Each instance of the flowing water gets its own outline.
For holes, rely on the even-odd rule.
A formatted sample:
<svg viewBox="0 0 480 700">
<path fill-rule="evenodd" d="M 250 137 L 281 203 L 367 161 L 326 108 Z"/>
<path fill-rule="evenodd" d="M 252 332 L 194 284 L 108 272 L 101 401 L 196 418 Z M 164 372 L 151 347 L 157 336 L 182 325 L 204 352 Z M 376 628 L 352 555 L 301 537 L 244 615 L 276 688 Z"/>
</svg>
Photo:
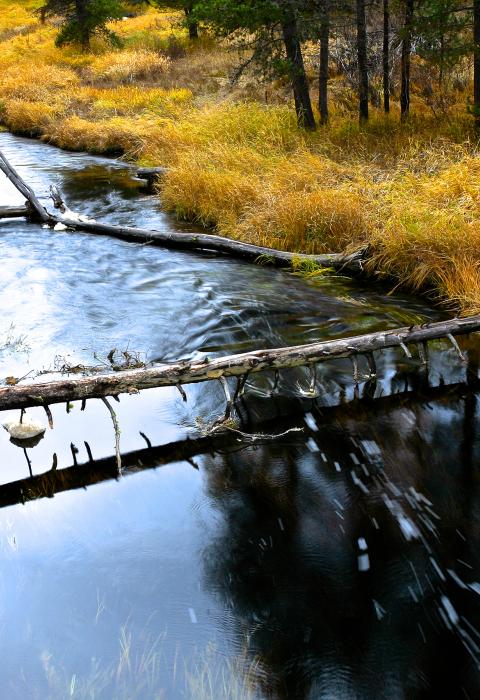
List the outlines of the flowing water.
<svg viewBox="0 0 480 700">
<path fill-rule="evenodd" d="M 401 350 L 377 353 L 378 380 L 368 378 L 368 365 L 359 362 L 359 383 L 356 387 L 349 361 L 335 361 L 318 368 L 313 397 L 311 375 L 306 368 L 250 378 L 236 416 L 243 431 L 276 434 L 298 427 L 277 440 L 246 446 L 234 436 L 201 437 L 201 430 L 223 413 L 225 401 L 219 383 L 187 386 L 187 403 L 175 389 L 150 390 L 114 403 L 121 430 L 124 476 L 115 479 L 115 437 L 108 408 L 100 401 L 52 407 L 54 426 L 36 446 L 23 449 L 0 433 L 0 627 L 3 640 L 0 668 L 0 698 L 200 698 L 474 698 L 480 695 L 480 525 L 476 393 L 477 353 L 472 339 L 466 364 L 448 343 L 430 343 L 428 366 L 413 347 L 410 359 Z M 344 336 L 444 317 L 424 302 L 368 283 L 339 276 L 304 279 L 285 272 L 220 257 L 163 250 L 88 234 L 50 231 L 18 219 L 0 222 L 1 277 L 0 376 L 34 378 L 39 370 L 52 374 L 80 364 L 108 367 L 111 349 L 150 362 L 219 355 Z M 164 230 L 180 229 L 122 162 L 63 152 L 41 143 L 0 134 L 0 148 L 44 199 L 51 183 L 57 184 L 72 208 L 102 220 Z M 21 201 L 7 181 L 0 181 L 0 206 Z M 40 408 L 27 413 L 46 424 L 48 418 Z M 18 412 L 5 412 L 3 421 L 18 417 Z"/>
</svg>

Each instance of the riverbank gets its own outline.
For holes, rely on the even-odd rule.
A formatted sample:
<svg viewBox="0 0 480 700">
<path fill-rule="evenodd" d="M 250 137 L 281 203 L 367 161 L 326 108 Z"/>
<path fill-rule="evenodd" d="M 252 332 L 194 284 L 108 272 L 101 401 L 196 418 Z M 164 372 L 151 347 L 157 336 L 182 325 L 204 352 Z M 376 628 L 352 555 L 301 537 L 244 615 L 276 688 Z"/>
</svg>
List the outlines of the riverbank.
<svg viewBox="0 0 480 700">
<path fill-rule="evenodd" d="M 55 26 L 41 25 L 30 12 L 33 3 L 2 3 L 0 26 L 0 68 L 4 74 L 0 88 L 0 120 L 12 132 L 39 137 L 64 148 L 100 153 L 123 154 L 144 164 L 169 166 L 169 172 L 162 182 L 161 197 L 166 208 L 180 216 L 216 228 L 221 235 L 299 253 L 337 252 L 370 243 L 369 271 L 397 279 L 398 283 L 416 291 L 430 289 L 435 299 L 444 300 L 465 312 L 480 311 L 480 198 L 478 146 L 471 117 L 466 114 L 464 93 L 456 95 L 448 112 L 436 117 L 415 97 L 410 122 L 401 126 L 395 108 L 388 119 L 378 112 L 362 130 L 358 127 L 349 94 L 339 78 L 332 77 L 333 108 L 331 124 L 311 135 L 299 130 L 282 85 L 261 87 L 253 77 L 245 77 L 232 91 L 227 78 L 239 57 L 207 39 L 191 43 L 173 14 L 151 11 L 116 24 L 124 45 L 120 51 L 96 44 L 92 55 L 54 47 Z"/>
</svg>

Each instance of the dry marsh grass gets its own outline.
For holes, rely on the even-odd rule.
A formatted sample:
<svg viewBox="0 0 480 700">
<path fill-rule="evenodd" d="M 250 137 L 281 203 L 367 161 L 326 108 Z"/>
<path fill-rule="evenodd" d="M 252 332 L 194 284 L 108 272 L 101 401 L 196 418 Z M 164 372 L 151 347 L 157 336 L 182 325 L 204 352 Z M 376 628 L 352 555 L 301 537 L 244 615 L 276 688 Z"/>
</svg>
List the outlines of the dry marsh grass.
<svg viewBox="0 0 480 700">
<path fill-rule="evenodd" d="M 108 81 L 119 84 L 128 83 L 135 83 L 141 81 L 153 81 L 158 76 L 168 71 L 170 63 L 169 58 L 150 50 L 142 50 L 138 49 L 119 52 L 109 52 L 95 58 L 89 66 L 92 80 Z"/>
<path fill-rule="evenodd" d="M 214 227 L 223 235 L 303 253 L 338 251 L 369 243 L 373 254 L 368 266 L 371 273 L 386 275 L 414 290 L 430 290 L 435 299 L 446 300 L 464 311 L 480 311 L 480 219 L 478 138 L 465 108 L 467 93 L 452 93 L 448 109 L 435 114 L 418 96 L 414 97 L 414 115 L 407 124 L 400 124 L 395 108 L 389 118 L 375 112 L 366 128 L 360 128 L 351 110 L 356 100 L 337 75 L 332 80 L 332 124 L 311 135 L 297 129 L 293 108 L 285 103 L 281 85 L 264 88 L 276 104 L 261 104 L 251 76 L 233 90 L 228 86 L 228 75 L 237 58 L 235 52 L 216 44 L 208 37 L 192 44 L 179 24 L 177 14 L 153 10 L 114 24 L 125 45 L 120 51 L 95 41 L 92 54 L 82 54 L 72 48 L 60 50 L 54 47 L 55 28 L 40 25 L 30 11 L 34 2 L 0 3 L 0 119 L 12 131 L 39 136 L 62 147 L 101 153 L 123 153 L 144 163 L 170 166 L 160 194 L 166 207 L 180 216 Z M 15 6 L 20 23 L 15 25 Z"/>
</svg>

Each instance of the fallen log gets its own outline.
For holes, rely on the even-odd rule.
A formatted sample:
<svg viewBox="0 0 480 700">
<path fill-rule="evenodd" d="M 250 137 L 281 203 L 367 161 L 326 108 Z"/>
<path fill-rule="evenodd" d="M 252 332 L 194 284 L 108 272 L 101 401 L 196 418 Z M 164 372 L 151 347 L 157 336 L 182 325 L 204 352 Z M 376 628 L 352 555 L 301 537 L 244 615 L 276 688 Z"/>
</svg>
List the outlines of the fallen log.
<svg viewBox="0 0 480 700">
<path fill-rule="evenodd" d="M 0 219 L 19 218 L 28 218 L 29 214 L 29 209 L 25 206 L 21 207 L 0 207 Z"/>
<path fill-rule="evenodd" d="M 39 202 L 35 194 L 9 163 L 0 151 L 0 168 L 29 202 L 29 218 L 36 218 L 54 227 L 59 224 L 67 226 L 69 229 L 109 236 L 132 242 L 174 249 L 200 251 L 210 251 L 229 255 L 233 257 L 281 267 L 292 267 L 298 261 L 306 261 L 322 267 L 353 273 L 361 272 L 365 251 L 359 251 L 349 255 L 337 254 L 313 255 L 302 255 L 249 244 L 215 235 L 202 233 L 164 232 L 99 223 L 84 216 L 71 211 L 63 201 L 57 188 L 51 188 L 51 195 L 55 208 L 62 212 L 60 217 L 48 212 Z"/>
<path fill-rule="evenodd" d="M 189 233 L 170 231 L 162 232 L 137 228 L 117 226 L 95 222 L 85 222 L 61 217 L 56 221 L 64 224 L 70 229 L 109 236 L 128 241 L 159 246 L 166 248 L 185 250 L 211 251 L 229 255 L 236 258 L 257 262 L 267 265 L 291 268 L 297 262 L 311 262 L 321 267 L 358 274 L 363 269 L 364 251 L 362 250 L 349 255 L 336 254 L 310 255 L 297 254 L 259 246 L 238 241 L 211 234 L 199 233 Z"/>
<path fill-rule="evenodd" d="M 354 358 L 359 354 L 366 354 L 374 368 L 373 352 L 389 348 L 400 347 L 411 357 L 407 344 L 423 344 L 435 339 L 448 338 L 463 361 L 463 358 L 454 336 L 480 331 L 480 315 L 471 317 L 418 325 L 357 336 L 283 348 L 261 350 L 213 359 L 206 358 L 200 361 L 185 361 L 161 365 L 146 369 L 127 370 L 114 373 L 76 378 L 65 378 L 48 382 L 0 387 L 0 410 L 12 409 L 110 396 L 117 396 L 123 393 L 136 393 L 145 389 L 196 383 L 228 377 L 243 377 L 252 373 L 304 366 L 313 367 L 318 363 L 333 359 L 350 357 Z"/>
</svg>

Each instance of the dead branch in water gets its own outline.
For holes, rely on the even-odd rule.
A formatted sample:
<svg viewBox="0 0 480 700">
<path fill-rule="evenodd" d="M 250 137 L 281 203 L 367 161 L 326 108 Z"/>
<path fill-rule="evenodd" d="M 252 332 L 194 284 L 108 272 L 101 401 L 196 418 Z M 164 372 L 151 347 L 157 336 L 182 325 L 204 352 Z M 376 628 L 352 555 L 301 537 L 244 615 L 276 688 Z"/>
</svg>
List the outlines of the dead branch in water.
<svg viewBox="0 0 480 700">
<path fill-rule="evenodd" d="M 169 231 L 162 232 L 131 227 L 118 226 L 89 221 L 72 220 L 65 216 L 57 219 L 57 223 L 63 223 L 70 229 L 114 237 L 122 240 L 180 250 L 209 251 L 228 255 L 232 257 L 279 267 L 293 267 L 296 262 L 309 262 L 321 267 L 357 274 L 362 271 L 365 251 L 361 250 L 349 255 L 341 254 L 306 255 L 292 253 L 246 243 L 212 234 Z"/>
<path fill-rule="evenodd" d="M 304 366 L 310 366 L 333 359 L 351 357 L 361 354 L 371 355 L 374 351 L 426 342 L 431 340 L 472 333 L 480 330 L 480 315 L 471 317 L 418 325 L 357 336 L 290 347 L 261 350 L 213 359 L 206 358 L 199 361 L 184 361 L 161 365 L 146 369 L 131 370 L 93 376 L 61 379 L 43 383 L 19 384 L 0 388 L 0 410 L 113 396 L 125 393 L 137 393 L 141 390 L 159 387 L 182 385 L 220 379 L 222 377 L 242 377 L 246 374 Z"/>
</svg>

